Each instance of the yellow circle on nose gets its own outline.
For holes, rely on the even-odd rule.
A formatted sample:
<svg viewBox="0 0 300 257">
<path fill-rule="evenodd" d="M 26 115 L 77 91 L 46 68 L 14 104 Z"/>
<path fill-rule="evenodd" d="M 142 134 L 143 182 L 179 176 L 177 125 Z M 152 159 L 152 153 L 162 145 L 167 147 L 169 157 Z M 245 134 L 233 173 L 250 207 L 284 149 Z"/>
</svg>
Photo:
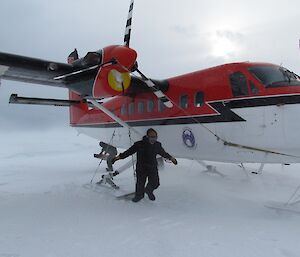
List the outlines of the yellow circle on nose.
<svg viewBox="0 0 300 257">
<path fill-rule="evenodd" d="M 131 78 L 129 72 L 122 73 L 114 69 L 111 69 L 108 75 L 108 82 L 111 88 L 116 91 L 121 92 L 124 90 L 128 89 L 129 85 L 130 87 Z"/>
</svg>

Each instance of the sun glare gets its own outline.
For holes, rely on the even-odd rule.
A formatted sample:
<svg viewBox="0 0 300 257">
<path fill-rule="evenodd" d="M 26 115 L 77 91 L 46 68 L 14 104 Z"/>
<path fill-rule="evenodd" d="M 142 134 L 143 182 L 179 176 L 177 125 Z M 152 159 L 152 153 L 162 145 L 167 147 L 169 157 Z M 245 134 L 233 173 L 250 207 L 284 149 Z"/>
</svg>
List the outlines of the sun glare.
<svg viewBox="0 0 300 257">
<path fill-rule="evenodd" d="M 222 57 L 228 59 L 236 55 L 239 50 L 243 40 L 243 34 L 241 33 L 242 29 L 242 24 L 237 22 L 235 19 L 231 19 L 225 18 L 227 19 L 222 19 L 223 23 L 217 22 L 210 24 L 209 40 L 210 42 L 210 54 L 216 57 Z"/>
<path fill-rule="evenodd" d="M 232 53 L 234 53 L 234 51 L 236 48 L 233 42 L 226 38 L 219 38 L 215 39 L 212 45 L 212 53 L 214 56 L 221 57 L 225 57 L 231 54 Z"/>
<path fill-rule="evenodd" d="M 213 38 L 211 44 L 211 54 L 217 57 L 230 57 L 230 56 L 235 54 L 238 49 L 238 47 L 237 43 L 232 40 L 229 39 L 229 38 L 216 34 Z"/>
</svg>

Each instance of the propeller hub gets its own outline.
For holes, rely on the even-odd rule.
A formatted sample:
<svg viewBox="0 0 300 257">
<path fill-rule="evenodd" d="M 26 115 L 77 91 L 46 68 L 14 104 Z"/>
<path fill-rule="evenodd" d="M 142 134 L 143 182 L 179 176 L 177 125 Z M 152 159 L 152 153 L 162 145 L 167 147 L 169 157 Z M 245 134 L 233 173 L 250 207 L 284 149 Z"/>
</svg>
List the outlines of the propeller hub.
<svg viewBox="0 0 300 257">
<path fill-rule="evenodd" d="M 112 60 L 110 59 L 114 59 L 117 61 L 117 65 L 119 65 L 121 69 L 122 68 L 124 72 L 129 71 L 131 71 L 135 66 L 136 61 L 137 57 L 137 52 L 133 49 L 126 46 L 118 45 L 116 46 L 110 46 L 103 49 L 103 54 L 104 54 L 103 58 L 103 62 L 106 62 Z"/>
</svg>

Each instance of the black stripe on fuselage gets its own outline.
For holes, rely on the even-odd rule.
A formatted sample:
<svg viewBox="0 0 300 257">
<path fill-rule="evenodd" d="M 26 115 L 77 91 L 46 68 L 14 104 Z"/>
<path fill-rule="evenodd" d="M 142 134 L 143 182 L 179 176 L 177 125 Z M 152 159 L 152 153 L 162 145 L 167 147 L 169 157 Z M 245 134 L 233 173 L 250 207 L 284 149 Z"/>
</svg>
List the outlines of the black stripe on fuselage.
<svg viewBox="0 0 300 257">
<path fill-rule="evenodd" d="M 128 125 L 133 127 L 144 126 L 171 125 L 184 125 L 202 123 L 208 123 L 231 122 L 245 122 L 246 120 L 241 117 L 230 109 L 242 108 L 257 107 L 277 105 L 280 106 L 286 104 L 300 104 L 300 95 L 289 95 L 287 96 L 261 97 L 255 98 L 251 98 L 235 99 L 212 102 L 206 103 L 215 109 L 219 114 L 213 115 L 193 116 L 172 118 L 160 119 L 154 119 L 135 121 L 125 121 Z M 121 127 L 118 123 L 112 122 L 107 123 L 97 124 L 70 125 L 74 127 L 106 128 Z"/>
<path fill-rule="evenodd" d="M 225 100 L 220 103 L 222 103 L 227 107 L 231 109 L 240 108 L 255 107 L 270 106 L 275 105 L 296 104 L 300 103 L 300 95 L 283 95 L 279 96 L 261 97 L 254 98 L 234 99 L 229 100 L 229 101 Z"/>
</svg>

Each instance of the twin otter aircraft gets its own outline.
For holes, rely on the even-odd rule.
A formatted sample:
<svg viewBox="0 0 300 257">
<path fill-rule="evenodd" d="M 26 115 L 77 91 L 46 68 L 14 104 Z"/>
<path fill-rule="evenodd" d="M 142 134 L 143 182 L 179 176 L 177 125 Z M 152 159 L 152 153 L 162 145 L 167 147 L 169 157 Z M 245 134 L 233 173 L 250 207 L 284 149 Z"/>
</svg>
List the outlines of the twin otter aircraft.
<svg viewBox="0 0 300 257">
<path fill-rule="evenodd" d="M 11 96 L 10 103 L 70 106 L 70 125 L 85 134 L 118 147 L 128 148 L 134 140 L 139 140 L 148 128 L 152 127 L 158 131 L 159 138 L 166 150 L 174 156 L 189 159 L 240 163 L 245 162 L 278 163 L 293 163 L 300 162 L 300 80 L 299 76 L 285 68 L 274 64 L 245 62 L 227 64 L 171 78 L 160 80 L 150 79 L 140 71 L 137 62 L 137 52 L 129 47 L 133 6 L 133 0 L 131 0 L 125 35 L 124 44 L 109 46 L 95 52 L 88 52 L 85 57 L 79 59 L 76 49 L 69 56 L 67 64 L 4 53 L 0 53 L 0 78 L 5 79 L 65 88 L 69 89 L 69 100 L 47 99 Z"/>
</svg>

